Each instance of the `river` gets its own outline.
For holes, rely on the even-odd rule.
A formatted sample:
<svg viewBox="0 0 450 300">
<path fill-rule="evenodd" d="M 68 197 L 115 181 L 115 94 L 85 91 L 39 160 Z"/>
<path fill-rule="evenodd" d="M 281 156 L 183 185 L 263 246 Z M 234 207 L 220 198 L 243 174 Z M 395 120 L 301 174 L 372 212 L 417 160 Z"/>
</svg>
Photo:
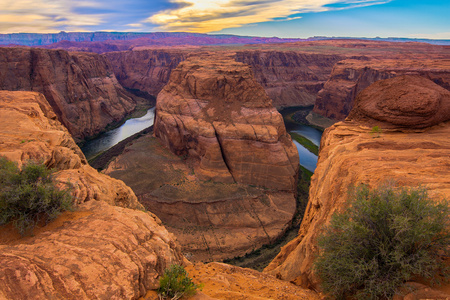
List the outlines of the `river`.
<svg viewBox="0 0 450 300">
<path fill-rule="evenodd" d="M 88 160 L 94 157 L 98 154 L 108 149 L 117 144 L 121 141 L 153 125 L 154 119 L 154 107 L 149 109 L 143 117 L 137 118 L 128 119 L 124 124 L 119 127 L 104 133 L 100 135 L 96 138 L 85 143 L 81 149 L 85 155 Z"/>
<path fill-rule="evenodd" d="M 102 152 L 108 149 L 136 133 L 153 125 L 154 119 L 154 108 L 150 108 L 144 117 L 129 119 L 124 124 L 117 128 L 104 133 L 95 139 L 88 141 L 81 149 L 87 158 L 90 159 Z M 319 147 L 322 132 L 310 126 L 290 123 L 287 128 L 290 132 L 294 132 L 299 134 L 310 140 L 310 141 Z M 299 152 L 300 164 L 308 170 L 314 173 L 317 163 L 317 156 L 295 141 L 294 142 Z"/>
</svg>

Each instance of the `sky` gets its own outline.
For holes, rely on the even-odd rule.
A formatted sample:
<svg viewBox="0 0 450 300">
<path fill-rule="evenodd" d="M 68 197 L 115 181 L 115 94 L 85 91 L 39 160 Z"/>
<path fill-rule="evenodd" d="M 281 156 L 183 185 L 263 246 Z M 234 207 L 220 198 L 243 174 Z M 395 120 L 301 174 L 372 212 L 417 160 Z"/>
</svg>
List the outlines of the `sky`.
<svg viewBox="0 0 450 300">
<path fill-rule="evenodd" d="M 22 32 L 45 33 L 85 31 L 155 32 L 159 31 L 174 32 L 190 32 L 258 36 L 292 38 L 305 38 L 314 36 L 357 37 L 392 37 L 450 39 L 450 0 L 268 0 L 0 0 L 0 33 L 13 33 Z"/>
</svg>

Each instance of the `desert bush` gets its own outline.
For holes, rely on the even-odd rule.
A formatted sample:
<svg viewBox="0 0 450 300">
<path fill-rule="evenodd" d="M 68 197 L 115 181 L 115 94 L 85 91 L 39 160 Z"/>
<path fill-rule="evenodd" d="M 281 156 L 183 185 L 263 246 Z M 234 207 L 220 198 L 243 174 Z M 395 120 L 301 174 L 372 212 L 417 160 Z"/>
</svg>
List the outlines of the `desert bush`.
<svg viewBox="0 0 450 300">
<path fill-rule="evenodd" d="M 193 283 L 191 278 L 188 275 L 183 266 L 175 264 L 165 270 L 164 275 L 160 279 L 160 287 L 158 290 L 158 292 L 160 299 L 170 299 L 174 300 L 195 295 L 197 290 L 200 286 Z"/>
<path fill-rule="evenodd" d="M 447 200 L 436 202 L 430 201 L 424 188 L 398 188 L 386 185 L 372 191 L 365 185 L 353 190 L 347 211 L 334 214 L 329 225 L 319 239 L 320 253 L 314 264 L 315 271 L 321 280 L 323 291 L 338 299 L 344 299 L 350 297 L 358 299 L 380 299 L 392 297 L 400 285 L 416 276 L 436 280 L 436 275 L 449 274 L 443 259 L 447 254 L 450 246 L 449 227 L 449 206 Z"/>
<path fill-rule="evenodd" d="M 57 188 L 52 180 L 53 171 L 47 169 L 44 164 L 31 161 L 23 165 L 21 171 L 15 163 L 10 161 L 3 157 L 0 157 L 0 226 L 12 221 L 21 234 L 23 235 L 31 231 L 38 222 L 48 222 L 58 216 L 62 211 L 71 209 L 72 205 L 72 198 L 69 190 L 61 190 Z"/>
</svg>

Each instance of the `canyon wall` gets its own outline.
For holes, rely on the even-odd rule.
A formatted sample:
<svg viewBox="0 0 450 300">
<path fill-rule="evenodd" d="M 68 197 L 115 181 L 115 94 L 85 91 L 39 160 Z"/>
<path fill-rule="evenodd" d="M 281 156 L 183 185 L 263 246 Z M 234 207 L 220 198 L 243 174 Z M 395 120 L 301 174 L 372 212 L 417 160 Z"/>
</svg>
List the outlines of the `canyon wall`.
<svg viewBox="0 0 450 300">
<path fill-rule="evenodd" d="M 448 159 L 450 155 L 450 92 L 426 78 L 415 76 L 401 76 L 390 79 L 378 81 L 360 93 L 357 97 L 355 106 L 350 115 L 345 121 L 337 123 L 326 130 L 322 138 L 317 168 L 312 178 L 308 205 L 297 237 L 283 248 L 279 254 L 264 271 L 306 287 L 317 287 L 318 281 L 312 270 L 312 264 L 318 252 L 317 239 L 324 225 L 328 224 L 333 213 L 344 209 L 350 187 L 362 183 L 374 187 L 393 179 L 398 185 L 416 187 L 421 185 L 427 188 L 430 197 L 436 200 L 450 197 L 450 171 Z M 372 132 L 372 126 L 379 126 L 379 133 Z"/>
<path fill-rule="evenodd" d="M 361 60 L 347 59 L 339 62 L 335 65 L 328 81 L 324 84 L 323 89 L 319 91 L 313 110 L 314 112 L 331 119 L 338 120 L 344 120 L 351 110 L 353 106 L 355 97 L 363 90 L 376 81 L 395 77 L 400 75 L 409 74 L 416 74 L 428 78 L 446 89 L 450 90 L 450 61 L 442 59 L 391 59 Z"/>
<path fill-rule="evenodd" d="M 16 91 L 34 91 L 42 93 L 50 104 L 63 125 L 67 127 L 72 136 L 78 141 L 97 134 L 104 130 L 108 124 L 119 122 L 136 107 L 135 101 L 132 97 L 118 82 L 107 60 L 102 56 L 91 53 L 72 53 L 62 50 L 52 50 L 21 48 L 0 48 L 0 89 Z"/>
<path fill-rule="evenodd" d="M 164 49 L 160 50 L 141 50 L 105 53 L 104 55 L 109 60 L 116 77 L 122 86 L 131 89 L 137 89 L 148 93 L 156 97 L 168 81 L 172 70 L 182 61 L 186 59 L 188 53 L 183 51 L 177 50 Z"/>
<path fill-rule="evenodd" d="M 121 181 L 99 173 L 87 164 L 85 157 L 77 146 L 67 130 L 59 121 L 43 95 L 35 92 L 20 92 L 0 91 L 0 116 L 2 123 L 0 130 L 0 154 L 21 165 L 31 159 L 39 161 L 56 170 L 55 181 L 62 186 L 69 186 L 74 197 L 75 211 L 65 212 L 55 220 L 43 227 L 34 228 L 33 236 L 22 237 L 9 225 L 0 227 L 0 298 L 5 299 L 91 299 L 95 298 L 128 299 L 137 299 L 145 295 L 147 290 L 158 288 L 158 278 L 171 263 L 183 263 L 183 258 L 173 236 L 161 225 L 161 221 L 151 213 L 144 212 L 133 191 Z"/>
<path fill-rule="evenodd" d="M 328 78 L 335 63 L 345 57 L 329 54 L 307 54 L 290 51 L 269 51 L 249 50 L 245 51 L 229 52 L 230 54 L 234 53 L 236 61 L 250 65 L 252 69 L 257 82 L 261 84 L 277 108 L 292 106 L 308 106 L 314 104 L 317 94 Z M 117 79 L 124 87 L 144 91 L 156 97 L 161 90 L 168 81 L 171 72 L 180 62 L 184 60 L 192 53 L 201 51 L 195 48 L 189 49 L 148 49 L 105 53 L 112 66 Z M 224 49 L 217 51 L 227 53 Z"/>
<path fill-rule="evenodd" d="M 255 75 L 257 82 L 261 84 L 277 108 L 292 106 L 305 106 L 314 105 L 317 93 L 321 90 L 324 84 L 328 78 L 335 63 L 343 59 L 343 56 L 330 54 L 313 54 L 301 53 L 293 51 L 250 51 L 236 51 L 235 59 L 240 62 L 250 65 Z"/>
</svg>

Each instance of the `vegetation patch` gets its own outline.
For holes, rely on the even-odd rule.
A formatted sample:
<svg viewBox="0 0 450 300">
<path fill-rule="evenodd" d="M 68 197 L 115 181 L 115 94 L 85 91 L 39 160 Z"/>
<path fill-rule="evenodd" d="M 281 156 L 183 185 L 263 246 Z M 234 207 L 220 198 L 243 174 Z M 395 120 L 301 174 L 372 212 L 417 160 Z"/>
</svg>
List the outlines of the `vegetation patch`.
<svg viewBox="0 0 450 300">
<path fill-rule="evenodd" d="M 444 259 L 448 254 L 450 246 L 449 223 L 449 207 L 447 199 L 436 202 L 429 200 L 426 190 L 421 188 L 396 188 L 387 184 L 377 189 L 371 190 L 366 186 L 357 187 L 352 193 L 346 211 L 334 214 L 329 225 L 319 239 L 320 254 L 316 260 L 314 266 L 316 273 L 321 279 L 323 291 L 340 300 L 350 297 L 358 299 L 390 299 L 404 282 L 412 279 L 417 276 L 435 281 L 441 274 L 448 276 L 450 270 L 444 263 Z"/>
<path fill-rule="evenodd" d="M 52 179 L 53 171 L 47 169 L 44 164 L 31 161 L 23 165 L 22 170 L 19 169 L 16 163 L 10 161 L 3 157 L 0 157 L 0 226 L 12 221 L 15 226 L 19 231 L 22 236 L 28 233 L 39 223 L 44 222 L 46 223 L 54 219 L 63 211 L 72 209 L 72 197 L 70 191 L 66 189 L 58 189 Z"/>
<path fill-rule="evenodd" d="M 174 300 L 179 299 L 183 297 L 189 297 L 194 295 L 197 293 L 197 289 L 201 289 L 201 285 L 196 285 L 188 275 L 183 266 L 175 264 L 165 270 L 164 275 L 159 279 L 160 287 L 158 290 L 158 294 L 160 299 L 169 299 Z"/>
<path fill-rule="evenodd" d="M 294 132 L 290 132 L 290 134 L 292 138 L 293 139 L 302 145 L 309 151 L 317 156 L 319 152 L 319 147 L 313 143 L 308 139 L 299 134 Z"/>
</svg>

